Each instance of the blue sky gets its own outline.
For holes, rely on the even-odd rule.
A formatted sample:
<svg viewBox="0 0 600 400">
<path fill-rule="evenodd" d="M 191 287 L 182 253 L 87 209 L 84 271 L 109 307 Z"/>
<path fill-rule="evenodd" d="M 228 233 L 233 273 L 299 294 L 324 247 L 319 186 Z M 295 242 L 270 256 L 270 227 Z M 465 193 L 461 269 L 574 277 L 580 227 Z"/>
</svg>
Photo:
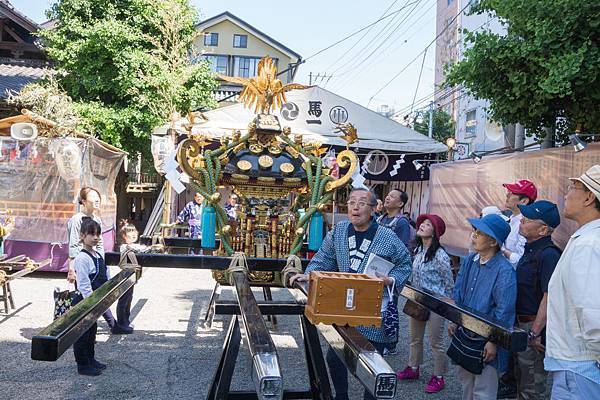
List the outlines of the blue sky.
<svg viewBox="0 0 600 400">
<path fill-rule="evenodd" d="M 306 58 L 322 49 L 380 18 L 390 6 L 389 13 L 407 6 L 401 11 L 382 21 L 369 30 L 363 32 L 309 60 L 300 67 L 295 81 L 308 84 L 309 73 L 334 75 L 325 86 L 326 80 L 319 77 L 316 83 L 336 93 L 365 106 L 373 95 L 422 51 L 435 37 L 435 0 L 373 0 L 369 1 L 325 0 L 307 0 L 288 3 L 258 0 L 251 2 L 247 0 L 207 1 L 192 0 L 203 18 L 208 18 L 224 11 L 229 11 L 287 46 Z M 423 57 L 421 56 L 370 102 L 369 108 L 375 109 L 383 104 L 399 109 L 409 107 L 415 94 Z M 14 7 L 38 23 L 45 21 L 44 12 L 55 0 L 10 0 Z M 433 93 L 435 44 L 427 50 L 421 80 L 417 94 L 417 100 Z M 366 33 L 364 38 L 356 43 Z"/>
</svg>

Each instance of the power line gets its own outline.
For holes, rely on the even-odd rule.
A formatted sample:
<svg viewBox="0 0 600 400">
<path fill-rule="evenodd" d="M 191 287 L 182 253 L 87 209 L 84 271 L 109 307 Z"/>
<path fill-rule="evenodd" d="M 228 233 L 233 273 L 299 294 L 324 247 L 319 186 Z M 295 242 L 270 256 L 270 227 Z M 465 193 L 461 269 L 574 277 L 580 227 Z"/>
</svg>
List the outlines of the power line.
<svg viewBox="0 0 600 400">
<path fill-rule="evenodd" d="M 405 15 L 403 19 L 398 22 L 392 29 L 386 37 L 381 41 L 377 47 L 376 47 L 356 64 L 354 64 L 345 72 L 335 75 L 338 76 L 342 76 L 351 73 L 353 74 L 344 79 L 344 82 L 350 81 L 356 76 L 360 73 L 360 67 L 372 57 L 386 42 L 391 36 L 395 34 L 400 27 L 411 15 L 417 8 L 418 6 L 423 0 L 419 0 L 410 4 L 415 6 Z M 339 82 L 339 85 L 342 85 L 342 82 Z"/>
<path fill-rule="evenodd" d="M 353 68 L 352 70 L 349 70 L 341 74 L 336 74 L 336 76 L 346 75 L 351 72 L 355 72 L 349 79 L 345 78 L 344 83 L 350 80 L 360 73 L 363 73 L 369 69 L 372 65 L 376 65 L 376 59 L 373 63 L 365 65 L 360 69 Z M 420 20 L 435 4 L 436 4 L 434 0 L 429 8 L 425 9 L 425 13 L 422 14 L 414 20 L 411 24 L 406 27 L 406 29 L 399 34 L 400 37 L 408 32 L 410 28 Z M 378 57 L 385 53 L 396 41 L 390 41 L 389 44 L 379 51 Z M 409 13 L 409 14 L 405 20 L 409 17 L 416 8 Z M 408 42 L 408 38 L 402 43 L 403 44 Z M 410 38 L 411 38 L 415 35 L 413 34 Z M 396 50 L 399 46 L 395 48 Z M 341 82 L 338 83 L 341 85 Z M 363 62 L 367 60 L 365 59 Z"/>
<path fill-rule="evenodd" d="M 423 55 L 422 65 L 421 66 L 418 79 L 412 104 L 411 105 L 411 111 L 410 111 L 412 114 L 414 104 L 418 91 L 422 74 L 426 56 L 427 52 L 427 50 L 426 50 Z"/>
<path fill-rule="evenodd" d="M 343 56 L 337 59 L 330 65 L 326 68 L 325 69 L 326 71 L 330 69 L 339 62 L 347 56 L 358 44 L 360 42 L 366 37 L 373 27 L 372 25 L 349 49 L 345 52 Z M 380 17 L 380 18 L 386 15 L 389 10 L 396 4 L 398 0 L 394 0 L 387 8 Z"/>
<path fill-rule="evenodd" d="M 451 26 L 458 17 L 461 14 L 470 6 L 470 2 L 468 2 L 446 25 L 444 29 L 427 45 L 423 51 L 422 51 L 405 66 L 374 94 L 369 100 L 367 107 L 370 103 L 374 97 L 387 87 L 411 65 L 434 43 L 435 43 L 438 38 Z"/>
<path fill-rule="evenodd" d="M 421 104 L 427 101 L 429 98 L 434 97 L 438 94 L 446 91 L 449 89 L 443 87 L 430 94 L 418 100 L 416 104 Z M 451 94 L 464 88 L 461 86 L 457 86 L 443 96 L 437 99 L 440 100 L 445 99 Z M 484 25 L 488 25 L 492 21 L 498 17 L 494 16 L 483 23 L 472 32 L 476 32 L 481 29 Z M 393 114 L 398 115 L 404 112 L 408 111 L 411 106 L 408 106 L 401 109 L 403 111 L 398 111 Z M 463 94 L 456 99 L 464 97 Z"/>
<path fill-rule="evenodd" d="M 382 17 L 378 19 L 372 23 L 358 30 L 347 36 L 328 46 L 320 50 L 308 57 L 304 59 L 305 62 L 312 58 L 313 58 L 331 48 L 345 41 L 376 24 L 386 19 L 395 15 L 403 10 L 403 8 L 394 11 L 389 14 Z M 414 1 L 420 1 L 416 0 Z"/>
<path fill-rule="evenodd" d="M 437 102 L 444 100 L 452 95 L 457 92 L 459 92 L 464 89 L 461 85 L 456 87 L 449 90 L 447 88 L 443 88 L 439 89 L 428 95 L 420 99 L 414 104 L 415 106 L 420 105 L 429 101 L 433 97 L 443 92 L 443 95 L 437 98 Z M 397 116 L 410 111 L 411 106 L 407 106 L 393 113 L 392 116 Z M 463 96 L 461 95 L 459 98 Z"/>
<path fill-rule="evenodd" d="M 430 7 L 424 10 L 425 12 L 418 17 L 418 18 L 414 20 L 412 24 L 407 27 L 405 31 L 403 31 L 401 35 L 403 35 L 407 33 L 409 29 L 413 26 L 424 17 L 431 8 L 437 4 L 434 0 L 430 6 Z M 390 51 L 390 55 L 392 54 L 414 37 L 416 33 L 420 31 L 418 28 L 412 35 L 408 36 L 405 40 L 395 47 Z M 391 43 L 380 52 L 383 53 L 389 49 L 395 42 L 389 42 Z M 436 18 L 435 14 L 432 19 Z M 422 25 L 425 26 L 425 24 Z"/>
<path fill-rule="evenodd" d="M 375 41 L 380 37 L 384 35 L 389 27 L 399 15 L 398 13 L 395 17 L 388 21 L 386 25 L 380 30 L 376 33 L 374 37 L 369 40 L 369 42 L 364 45 L 357 53 L 357 58 L 362 57 L 366 50 L 370 48 Z M 405 9 L 422 0 L 420 0 L 409 3 L 410 0 L 407 0 L 405 4 L 400 9 Z M 352 66 L 350 70 L 354 70 L 356 67 L 356 59 Z M 343 65 L 339 67 L 333 72 L 336 73 L 345 66 Z M 340 76 L 349 73 L 347 71 L 340 74 Z"/>
</svg>

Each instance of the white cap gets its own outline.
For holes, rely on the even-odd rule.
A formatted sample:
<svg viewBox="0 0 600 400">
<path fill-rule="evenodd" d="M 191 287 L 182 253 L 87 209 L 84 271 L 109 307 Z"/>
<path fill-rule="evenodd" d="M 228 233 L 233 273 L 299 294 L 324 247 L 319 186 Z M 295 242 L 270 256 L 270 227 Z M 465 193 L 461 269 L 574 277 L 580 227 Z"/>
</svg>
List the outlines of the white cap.
<svg viewBox="0 0 600 400">
<path fill-rule="evenodd" d="M 501 210 L 496 206 L 486 206 L 488 207 L 484 207 L 481 211 L 481 217 L 484 217 L 488 215 L 497 215 L 501 217 L 506 221 L 509 221 L 509 218 L 501 212 Z"/>
<path fill-rule="evenodd" d="M 587 170 L 584 174 L 577 178 L 569 178 L 573 181 L 579 181 L 589 189 L 596 197 L 596 198 L 600 200 L 600 165 L 594 165 Z"/>
</svg>

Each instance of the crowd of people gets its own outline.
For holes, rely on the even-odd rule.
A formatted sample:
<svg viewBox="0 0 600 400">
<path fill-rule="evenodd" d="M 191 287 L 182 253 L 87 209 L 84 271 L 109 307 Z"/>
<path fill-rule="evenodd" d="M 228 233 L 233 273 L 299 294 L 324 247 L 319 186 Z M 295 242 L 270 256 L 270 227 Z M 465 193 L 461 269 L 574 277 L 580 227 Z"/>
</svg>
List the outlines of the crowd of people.
<svg viewBox="0 0 600 400">
<path fill-rule="evenodd" d="M 376 254 L 394 264 L 389 274 L 380 277 L 388 290 L 384 291 L 382 310 L 383 326 L 357 328 L 382 355 L 394 353 L 401 332 L 386 325 L 385 304 L 397 304 L 400 291 L 409 278 L 413 286 L 424 289 L 457 306 L 472 309 L 508 327 L 515 326 L 528 332 L 528 349 L 513 354 L 463 327 L 451 324 L 446 328 L 451 337 L 449 348 L 445 339 L 446 326 L 445 319 L 414 302 L 407 301 L 403 310 L 409 319 L 409 357 L 406 367 L 396 373 L 400 381 L 419 379 L 423 356 L 424 335 L 427 330 L 433 357 L 433 372 L 423 389 L 429 394 L 444 390 L 449 358 L 456 365 L 464 399 L 496 399 L 514 379 L 519 399 L 547 399 L 547 373 L 552 375 L 552 400 L 600 399 L 600 202 L 600 165 L 595 165 L 578 178 L 572 178 L 564 200 L 563 217 L 575 222 L 578 228 L 562 251 L 552 240 L 552 234 L 562 221 L 558 206 L 550 201 L 537 199 L 537 189 L 534 183 L 527 180 L 504 184 L 507 192 L 504 210 L 493 205 L 483 208 L 480 215 L 466 221 L 472 229 L 469 255 L 463 258 L 458 273 L 454 279 L 450 258 L 440 243 L 447 228 L 442 216 L 431 214 L 419 215 L 414 226 L 403 211 L 408 199 L 406 193 L 395 189 L 386 195 L 380 215 L 376 217 L 377 197 L 367 188 L 352 189 L 347 204 L 347 219 L 336 224 L 327 234 L 320 249 L 311 260 L 304 274 L 294 275 L 290 281 L 307 280 L 311 270 L 363 273 L 370 254 Z M 81 209 L 68 223 L 69 251 L 68 280 L 76 283 L 83 297 L 87 297 L 110 278 L 105 263 L 99 215 L 100 194 L 95 188 L 84 187 L 79 194 Z M 99 375 L 106 366 L 95 358 L 94 346 L 97 327 L 95 323 L 73 346 L 78 372 L 84 375 Z M 116 320 L 108 309 L 104 316 L 114 335 L 134 332 L 129 320 L 133 288 L 118 301 Z M 348 399 L 347 370 L 334 351 L 330 348 L 326 355 L 337 400 Z M 178 223 L 189 219 L 192 230 L 199 231 L 202 198 L 196 198 L 179 214 Z M 137 229 L 125 221 L 119 230 L 120 251 L 137 250 Z M 238 198 L 233 194 L 228 201 L 228 214 L 235 218 Z M 373 398 L 365 390 L 364 399 Z"/>
<path fill-rule="evenodd" d="M 292 277 L 290 282 L 306 280 L 311 271 L 363 272 L 370 254 L 374 253 L 395 264 L 388 276 L 382 277 L 385 286 L 392 290 L 385 294 L 384 302 L 395 301 L 403 285 L 410 279 L 412 285 L 426 290 L 457 306 L 472 309 L 507 327 L 517 327 L 528 332 L 527 350 L 512 354 L 507 350 L 461 326 L 449 324 L 450 345 L 445 344 L 445 319 L 408 300 L 403 310 L 409 317 L 409 356 L 407 366 L 396 373 L 399 381 L 419 379 L 423 355 L 423 337 L 427 329 L 433 356 L 433 373 L 423 389 L 430 394 L 444 390 L 449 358 L 456 366 L 464 399 L 495 399 L 503 396 L 502 386 L 511 387 L 511 377 L 516 381 L 516 397 L 523 400 L 548 398 L 547 373 L 552 375 L 551 399 L 556 400 L 575 400 L 600 399 L 600 223 L 600 165 L 594 165 L 578 178 L 572 178 L 565 197 L 562 215 L 578 225 L 563 251 L 552 241 L 552 234 L 562 221 L 557 204 L 538 198 L 535 183 L 525 179 L 505 184 L 506 200 L 503 208 L 492 205 L 483 208 L 479 217 L 466 218 L 472 229 L 469 255 L 463 258 L 457 276 L 453 278 L 450 258 L 440 244 L 446 228 L 443 217 L 425 213 L 417 218 L 415 233 L 402 210 L 408 199 L 406 193 L 394 189 L 387 195 L 377 216 L 378 198 L 367 188 L 353 189 L 348 198 L 348 220 L 340 222 L 328 232 L 320 249 L 311 260 L 305 272 Z M 386 328 L 386 316 L 382 306 L 382 326 L 357 328 L 383 356 L 391 351 L 398 341 L 398 331 L 392 333 Z M 326 355 L 337 400 L 348 399 L 347 370 L 331 348 Z M 369 400 L 372 396 L 365 391 L 364 398 Z"/>
</svg>

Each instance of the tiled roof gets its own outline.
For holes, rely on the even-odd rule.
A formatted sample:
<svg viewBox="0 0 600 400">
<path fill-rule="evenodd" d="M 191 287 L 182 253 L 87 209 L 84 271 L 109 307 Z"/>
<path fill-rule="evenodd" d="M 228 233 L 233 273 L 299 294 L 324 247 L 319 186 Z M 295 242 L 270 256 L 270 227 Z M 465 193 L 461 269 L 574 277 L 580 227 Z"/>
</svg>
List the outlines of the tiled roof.
<svg viewBox="0 0 600 400">
<path fill-rule="evenodd" d="M 38 24 L 19 11 L 7 0 L 0 0 L 0 13 L 13 20 L 31 32 L 35 31 L 40 28 Z"/>
<path fill-rule="evenodd" d="M 0 98 L 3 99 L 7 97 L 7 90 L 19 91 L 25 84 L 35 80 L 41 79 L 44 75 L 46 68 L 21 65 L 0 64 Z"/>
</svg>

